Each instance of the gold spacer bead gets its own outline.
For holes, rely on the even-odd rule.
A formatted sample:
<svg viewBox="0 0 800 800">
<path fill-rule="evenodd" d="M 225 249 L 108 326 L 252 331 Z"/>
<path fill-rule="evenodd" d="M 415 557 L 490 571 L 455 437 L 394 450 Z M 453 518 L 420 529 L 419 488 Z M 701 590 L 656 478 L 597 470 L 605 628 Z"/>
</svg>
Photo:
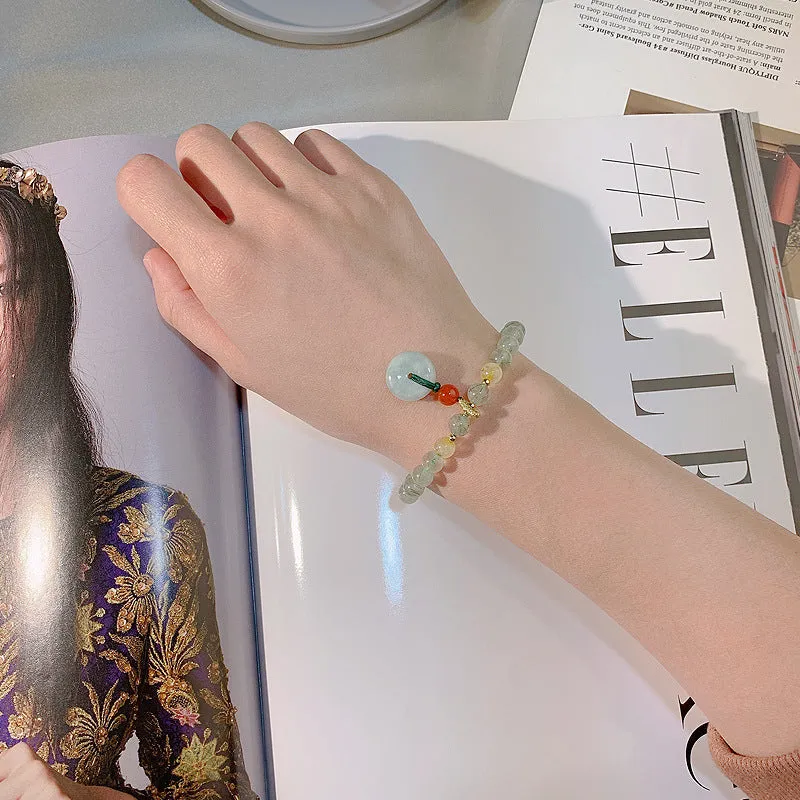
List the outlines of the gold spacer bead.
<svg viewBox="0 0 800 800">
<path fill-rule="evenodd" d="M 457 438 L 454 434 L 450 434 L 448 437 L 451 442 L 455 443 Z"/>
<path fill-rule="evenodd" d="M 458 401 L 464 413 L 472 418 L 476 418 L 480 417 L 480 413 L 476 407 L 467 399 L 461 396 Z"/>
<path fill-rule="evenodd" d="M 488 387 L 491 383 L 490 379 L 486 378 L 484 378 L 482 382 Z"/>
</svg>

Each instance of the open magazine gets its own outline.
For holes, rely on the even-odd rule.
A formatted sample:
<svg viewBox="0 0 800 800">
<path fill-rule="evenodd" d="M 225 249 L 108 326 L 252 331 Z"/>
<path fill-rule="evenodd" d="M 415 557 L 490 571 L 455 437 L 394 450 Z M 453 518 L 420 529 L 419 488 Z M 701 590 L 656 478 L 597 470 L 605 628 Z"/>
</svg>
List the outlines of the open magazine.
<svg viewBox="0 0 800 800">
<path fill-rule="evenodd" d="M 8 189 L 0 189 L 0 240 L 4 244 L 1 440 L 9 459 L 0 488 L 3 554 L 0 602 L 0 748 L 25 740 L 50 764 L 81 783 L 117 786 L 134 795 L 176 798 L 441 797 L 692 797 L 742 798 L 699 747 L 705 722 L 692 700 L 642 647 L 571 586 L 433 493 L 410 510 L 395 495 L 405 471 L 379 457 L 325 437 L 255 395 L 244 400 L 233 384 L 160 320 L 140 260 L 152 243 L 120 210 L 113 191 L 116 172 L 132 155 L 148 151 L 172 163 L 174 140 L 131 136 L 72 140 L 14 152 L 9 159 L 47 175 L 68 213 L 59 228 Z M 529 328 L 523 351 L 630 434 L 792 530 L 800 514 L 797 359 L 779 288 L 780 268 L 750 120 L 734 112 L 546 122 L 400 123 L 332 126 L 329 130 L 400 183 L 484 315 L 496 325 L 517 317 Z M 371 378 L 377 401 L 394 402 L 378 374 Z M 20 336 L 6 337 L 8 319 L 25 319 Z M 411 332 L 398 349 L 426 348 Z M 29 349 L 32 330 L 49 346 Z"/>
<path fill-rule="evenodd" d="M 520 119 L 643 113 L 667 113 L 738 108 L 756 115 L 756 137 L 774 223 L 779 254 L 784 265 L 788 294 L 800 298 L 800 33 L 797 3 L 790 0 L 627 0 L 623 4 L 601 0 L 544 0 L 510 117 Z"/>
</svg>

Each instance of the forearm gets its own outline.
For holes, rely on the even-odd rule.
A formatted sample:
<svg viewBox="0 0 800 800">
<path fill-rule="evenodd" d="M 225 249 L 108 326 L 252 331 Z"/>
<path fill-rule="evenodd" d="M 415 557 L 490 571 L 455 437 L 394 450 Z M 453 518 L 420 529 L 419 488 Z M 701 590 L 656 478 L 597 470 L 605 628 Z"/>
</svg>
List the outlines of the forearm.
<svg viewBox="0 0 800 800">
<path fill-rule="evenodd" d="M 800 540 L 729 496 L 648 449 L 603 418 L 595 410 L 519 355 L 480 423 L 474 427 L 475 449 L 446 476 L 442 494 L 470 511 L 576 586 L 644 644 L 691 694 L 734 749 L 745 754 L 770 755 L 800 747 L 800 635 Z M 482 437 L 481 426 L 497 428 Z"/>
</svg>

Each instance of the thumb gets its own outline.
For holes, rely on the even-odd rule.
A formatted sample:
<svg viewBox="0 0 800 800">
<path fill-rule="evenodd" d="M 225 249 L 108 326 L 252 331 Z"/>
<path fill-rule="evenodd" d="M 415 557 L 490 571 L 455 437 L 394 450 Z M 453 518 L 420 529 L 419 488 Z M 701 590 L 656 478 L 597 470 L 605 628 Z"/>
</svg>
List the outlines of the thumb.
<svg viewBox="0 0 800 800">
<path fill-rule="evenodd" d="M 159 312 L 165 321 L 194 345 L 213 359 L 235 380 L 244 373 L 244 358 L 213 317 L 209 314 L 187 282 L 177 264 L 164 249 L 157 247 L 144 254 L 143 262 L 152 282 Z"/>
</svg>

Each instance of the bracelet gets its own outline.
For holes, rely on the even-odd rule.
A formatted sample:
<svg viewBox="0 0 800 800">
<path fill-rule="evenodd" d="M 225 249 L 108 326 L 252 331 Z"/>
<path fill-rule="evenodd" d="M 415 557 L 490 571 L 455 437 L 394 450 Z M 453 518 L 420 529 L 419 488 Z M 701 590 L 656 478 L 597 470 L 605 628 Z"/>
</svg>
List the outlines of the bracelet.
<svg viewBox="0 0 800 800">
<path fill-rule="evenodd" d="M 489 398 L 489 387 L 500 382 L 503 375 L 503 368 L 508 366 L 524 340 L 525 328 L 521 322 L 511 321 L 503 327 L 497 346 L 481 369 L 481 382 L 471 385 L 466 392 L 466 397 L 462 396 L 457 387 L 451 384 L 442 384 L 437 381 L 435 367 L 428 357 L 418 352 L 403 352 L 394 357 L 387 367 L 386 378 L 387 387 L 399 399 L 407 401 L 418 401 L 431 394 L 441 403 L 446 406 L 460 405 L 461 411 L 450 418 L 449 424 L 450 434 L 436 441 L 431 451 L 426 454 L 421 464 L 408 474 L 399 490 L 400 499 L 407 504 L 415 503 L 433 482 L 436 474 L 444 468 L 446 460 L 454 455 L 458 438 L 466 435 L 473 421 L 480 417 L 479 407 L 486 404 Z"/>
</svg>

